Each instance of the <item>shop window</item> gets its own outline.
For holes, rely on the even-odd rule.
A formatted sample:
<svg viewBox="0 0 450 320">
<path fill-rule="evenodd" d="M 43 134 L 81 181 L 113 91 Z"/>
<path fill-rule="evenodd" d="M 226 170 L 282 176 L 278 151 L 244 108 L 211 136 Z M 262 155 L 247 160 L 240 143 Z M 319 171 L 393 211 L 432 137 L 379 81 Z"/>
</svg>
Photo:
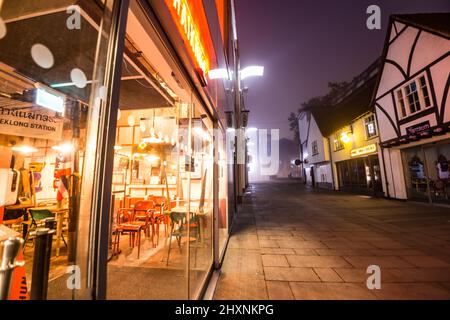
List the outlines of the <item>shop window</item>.
<svg viewBox="0 0 450 320">
<path fill-rule="evenodd" d="M 311 146 L 312 148 L 312 155 L 316 155 L 319 154 L 317 141 L 313 141 Z"/>
<path fill-rule="evenodd" d="M 86 279 L 92 275 L 88 268 L 90 257 L 96 250 L 91 237 L 96 221 L 91 207 L 97 197 L 93 190 L 97 183 L 97 161 L 99 157 L 102 111 L 107 108 L 105 78 L 110 71 L 107 63 L 109 36 L 112 14 L 110 9 L 114 1 L 103 3 L 99 1 L 43 1 L 32 0 L 28 1 L 0 1 L 1 30 L 0 36 L 0 241 L 4 240 L 5 234 L 23 238 L 23 247 L 19 255 L 24 264 L 23 268 L 16 269 L 21 278 L 21 287 L 14 287 L 14 292 L 21 292 L 20 297 L 13 293 L 10 299 L 25 299 L 35 284 L 48 285 L 45 296 L 31 294 L 30 299 L 88 299 L 92 297 L 92 289 Z M 41 246 L 36 230 L 49 224 L 47 218 L 55 218 L 56 231 L 47 248 Z M 70 285 L 65 273 L 67 266 L 76 266 L 76 272 L 80 287 Z M 44 256 L 50 252 L 48 274 L 36 271 L 42 263 L 37 257 Z M 113 182 L 124 181 L 123 169 L 125 162 L 118 160 Z M 68 23 L 72 14 L 78 15 L 79 28 L 71 28 Z"/>
<path fill-rule="evenodd" d="M 397 102 L 397 106 L 399 109 L 399 113 L 401 116 L 401 118 L 405 118 L 409 116 L 417 113 L 424 109 L 431 106 L 431 102 L 428 87 L 427 81 L 424 75 L 422 75 L 406 85 L 402 88 L 396 91 Z"/>
<path fill-rule="evenodd" d="M 364 119 L 364 123 L 366 134 L 366 138 L 369 139 L 374 137 L 377 136 L 377 128 L 375 119 L 375 115 L 372 114 Z"/>
</svg>

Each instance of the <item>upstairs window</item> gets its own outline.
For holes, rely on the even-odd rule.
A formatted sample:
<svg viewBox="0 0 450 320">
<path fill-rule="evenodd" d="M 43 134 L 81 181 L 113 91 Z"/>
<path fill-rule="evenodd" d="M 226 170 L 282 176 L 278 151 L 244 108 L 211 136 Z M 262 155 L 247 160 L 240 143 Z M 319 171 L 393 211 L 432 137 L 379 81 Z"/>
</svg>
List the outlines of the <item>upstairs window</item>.
<svg viewBox="0 0 450 320">
<path fill-rule="evenodd" d="M 344 144 L 341 138 L 342 133 L 340 132 L 339 132 L 335 134 L 334 139 L 334 150 L 336 151 L 344 149 Z"/>
<path fill-rule="evenodd" d="M 375 119 L 375 115 L 372 114 L 364 119 L 364 123 L 366 135 L 366 138 L 369 139 L 374 137 L 377 136 L 377 128 Z"/>
<path fill-rule="evenodd" d="M 317 155 L 319 153 L 318 148 L 318 146 L 317 141 L 313 141 L 311 146 L 312 148 L 312 155 Z"/>
<path fill-rule="evenodd" d="M 417 78 L 402 88 L 396 91 L 396 95 L 398 111 L 401 118 L 405 118 L 412 115 L 417 113 L 431 106 L 431 101 L 429 93 L 428 84 L 425 75 L 422 75 Z"/>
</svg>

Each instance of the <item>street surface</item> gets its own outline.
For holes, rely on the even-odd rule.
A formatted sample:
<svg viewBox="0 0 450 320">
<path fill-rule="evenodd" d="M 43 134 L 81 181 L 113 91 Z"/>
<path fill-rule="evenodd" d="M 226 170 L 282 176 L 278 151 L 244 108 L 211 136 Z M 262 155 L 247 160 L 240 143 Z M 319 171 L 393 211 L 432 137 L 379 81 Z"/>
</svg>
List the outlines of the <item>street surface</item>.
<svg viewBox="0 0 450 320">
<path fill-rule="evenodd" d="M 246 196 L 244 206 L 235 222 L 215 294 L 214 299 L 438 299 L 450 299 L 450 208 L 412 202 L 372 198 L 339 192 L 307 188 L 298 181 L 283 180 L 269 183 L 253 184 L 250 195 Z M 378 265 L 381 270 L 381 289 L 368 290 L 366 283 L 369 276 L 366 268 L 371 265 Z"/>
</svg>

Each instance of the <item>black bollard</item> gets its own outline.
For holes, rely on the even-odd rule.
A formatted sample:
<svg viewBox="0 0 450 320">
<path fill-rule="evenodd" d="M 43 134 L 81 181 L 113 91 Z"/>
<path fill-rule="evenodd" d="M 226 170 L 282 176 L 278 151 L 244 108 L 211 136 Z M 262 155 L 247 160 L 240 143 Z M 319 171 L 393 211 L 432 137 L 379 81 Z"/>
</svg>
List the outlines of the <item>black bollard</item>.
<svg viewBox="0 0 450 320">
<path fill-rule="evenodd" d="M 45 228 L 47 228 L 51 230 L 55 230 L 56 228 L 56 219 L 54 218 L 46 218 L 45 221 Z"/>
<path fill-rule="evenodd" d="M 38 228 L 35 233 L 35 247 L 33 263 L 32 278 L 30 298 L 33 300 L 47 300 L 48 279 L 50 263 L 52 240 L 53 234 L 55 231 L 48 228 Z"/>
</svg>

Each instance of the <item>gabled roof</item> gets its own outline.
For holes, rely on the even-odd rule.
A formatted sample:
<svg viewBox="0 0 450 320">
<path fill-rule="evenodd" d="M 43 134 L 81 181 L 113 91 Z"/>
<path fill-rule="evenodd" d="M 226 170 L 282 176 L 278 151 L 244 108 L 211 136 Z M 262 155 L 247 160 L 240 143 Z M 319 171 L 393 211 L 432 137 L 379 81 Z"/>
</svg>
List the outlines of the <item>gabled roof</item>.
<svg viewBox="0 0 450 320">
<path fill-rule="evenodd" d="M 370 104 L 373 91 L 375 87 L 376 77 L 374 76 L 362 85 L 342 101 L 336 105 L 311 108 L 311 112 L 323 136 L 328 136 L 339 129 L 344 127 L 360 116 L 372 110 L 372 108 Z"/>
<path fill-rule="evenodd" d="M 427 31 L 445 38 L 450 39 L 450 12 L 445 13 L 428 13 L 406 14 L 399 14 L 391 15 L 389 24 L 386 36 L 381 59 L 384 65 L 390 44 L 390 37 L 393 25 L 395 21 L 420 29 Z M 376 97 L 383 71 L 383 65 L 381 65 L 379 75 L 374 90 L 371 101 L 371 105 L 375 104 Z"/>
<path fill-rule="evenodd" d="M 428 31 L 432 33 L 438 34 L 448 38 L 450 37 L 450 12 L 445 13 L 431 13 L 409 14 L 399 14 L 391 16 L 392 20 L 398 21 L 402 23 Z"/>
</svg>

